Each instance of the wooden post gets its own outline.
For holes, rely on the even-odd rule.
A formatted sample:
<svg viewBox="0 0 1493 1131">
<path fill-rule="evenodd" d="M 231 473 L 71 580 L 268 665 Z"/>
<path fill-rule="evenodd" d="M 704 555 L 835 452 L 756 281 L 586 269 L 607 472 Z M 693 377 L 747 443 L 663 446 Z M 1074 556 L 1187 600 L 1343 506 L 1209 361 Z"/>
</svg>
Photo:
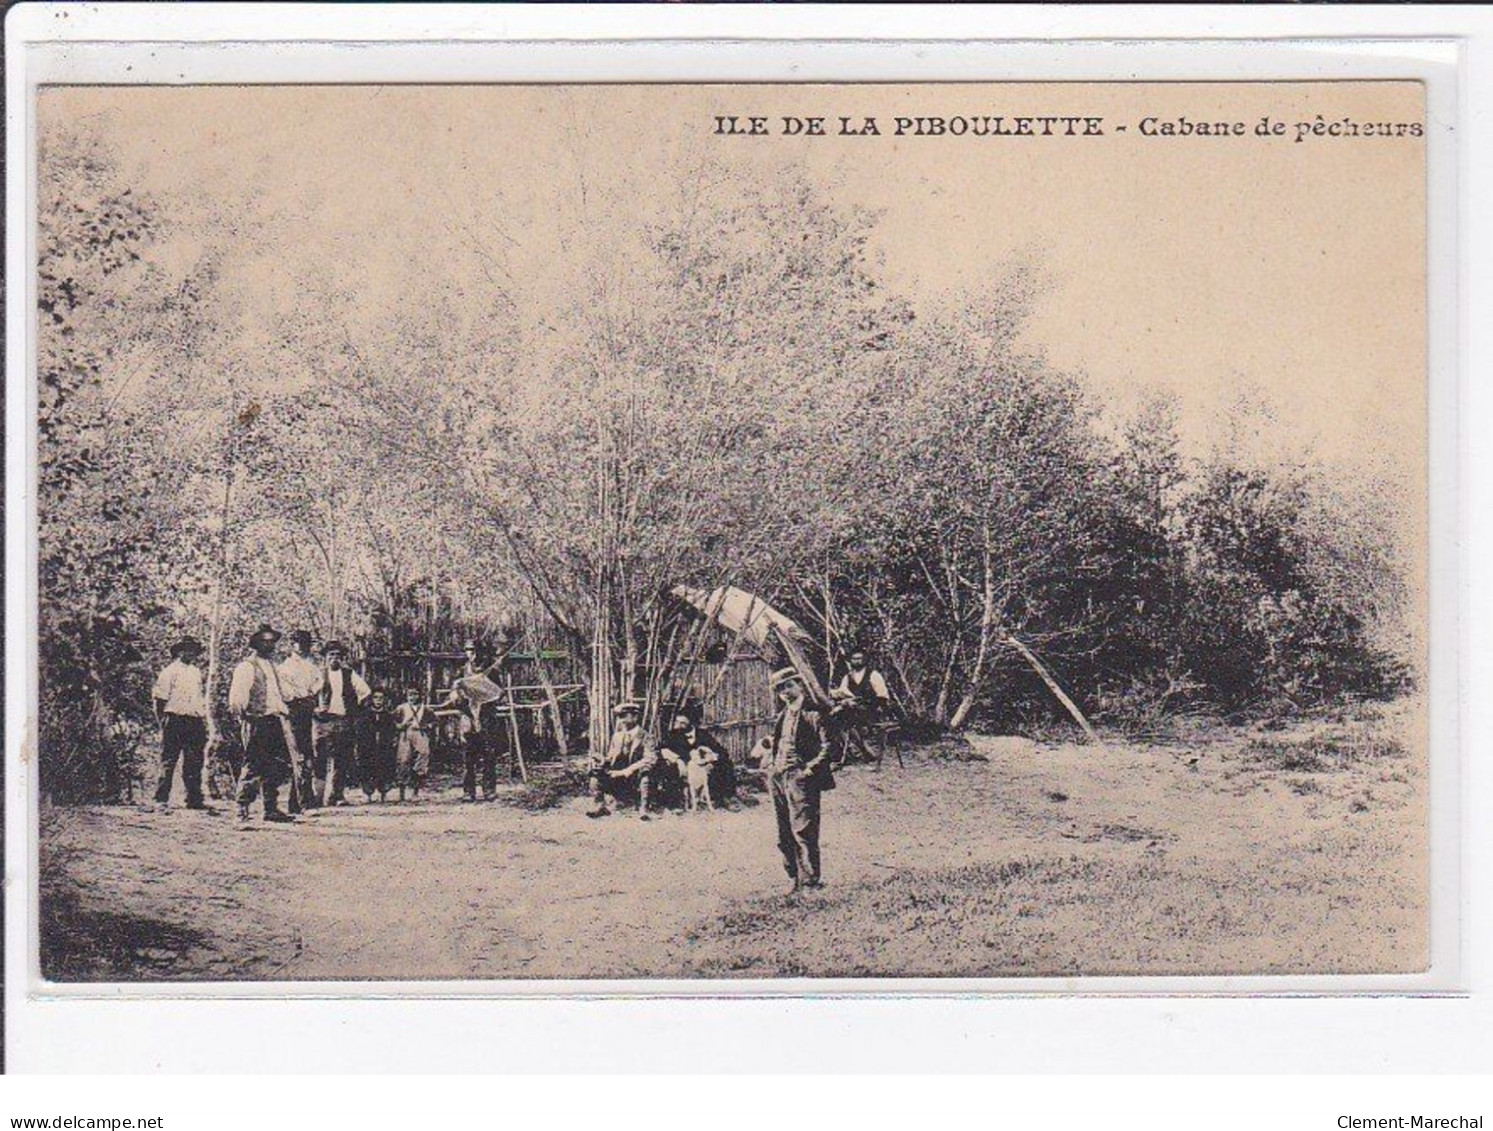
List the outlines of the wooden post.
<svg viewBox="0 0 1493 1131">
<path fill-rule="evenodd" d="M 565 734 L 563 717 L 560 704 L 548 673 L 547 666 L 544 662 L 542 645 L 535 649 L 536 656 L 535 666 L 549 705 L 557 744 L 557 751 L 562 761 L 568 761 L 569 756 L 567 739 Z"/>
<path fill-rule="evenodd" d="M 521 780 L 527 785 L 529 779 L 523 754 L 519 727 L 517 720 L 517 710 L 514 698 L 513 681 L 511 672 L 505 672 L 505 681 L 507 693 L 509 725 L 516 761 L 519 768 Z"/>
</svg>

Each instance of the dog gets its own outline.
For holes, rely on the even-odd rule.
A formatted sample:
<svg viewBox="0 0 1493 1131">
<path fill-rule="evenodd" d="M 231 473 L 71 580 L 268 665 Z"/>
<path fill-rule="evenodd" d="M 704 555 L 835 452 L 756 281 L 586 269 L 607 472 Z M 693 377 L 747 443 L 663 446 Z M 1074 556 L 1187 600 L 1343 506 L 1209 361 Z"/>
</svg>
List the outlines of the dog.
<svg viewBox="0 0 1493 1131">
<path fill-rule="evenodd" d="M 714 805 L 710 787 L 710 778 L 711 770 L 718 758 L 716 752 L 704 747 L 697 747 L 692 752 L 686 767 L 686 797 L 689 810 L 694 812 L 702 803 L 706 809 L 713 811 Z"/>
</svg>

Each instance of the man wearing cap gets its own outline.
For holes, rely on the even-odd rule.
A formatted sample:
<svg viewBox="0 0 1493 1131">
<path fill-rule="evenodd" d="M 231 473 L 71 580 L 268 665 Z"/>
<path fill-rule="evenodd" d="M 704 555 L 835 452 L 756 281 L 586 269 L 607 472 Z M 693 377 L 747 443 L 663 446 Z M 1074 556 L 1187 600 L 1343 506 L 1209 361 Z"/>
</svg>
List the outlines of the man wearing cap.
<svg viewBox="0 0 1493 1131">
<path fill-rule="evenodd" d="M 594 805 L 586 816 L 595 818 L 608 816 L 607 796 L 626 804 L 636 796 L 640 820 L 647 820 L 651 775 L 658 761 L 658 754 L 653 743 L 641 725 L 642 704 L 636 700 L 627 700 L 617 705 L 614 711 L 616 726 L 604 755 L 598 759 L 593 755 L 589 776 L 589 783 Z"/>
<path fill-rule="evenodd" d="M 298 764 L 295 771 L 298 788 L 292 794 L 290 812 L 297 812 L 297 799 L 303 808 L 314 808 L 319 804 L 314 789 L 314 714 L 324 678 L 319 666 L 310 659 L 311 635 L 307 630 L 298 630 L 290 634 L 291 653 L 278 667 L 282 693 L 286 700 Z"/>
<path fill-rule="evenodd" d="M 778 843 L 794 891 L 821 886 L 819 836 L 822 792 L 834 788 L 822 713 L 807 700 L 802 679 L 794 668 L 785 668 L 774 673 L 771 683 L 782 704 L 764 755 L 764 768 L 777 819 Z"/>
<path fill-rule="evenodd" d="M 240 719 L 245 759 L 240 775 L 237 796 L 239 821 L 247 821 L 250 805 L 258 792 L 263 796 L 263 819 L 268 822 L 286 822 L 293 819 L 278 809 L 278 784 L 292 765 L 288 710 L 273 657 L 275 646 L 282 635 L 266 625 L 262 625 L 249 639 L 250 655 L 238 664 L 233 673 L 229 691 L 228 709 Z"/>
<path fill-rule="evenodd" d="M 171 647 L 172 661 L 158 675 L 152 693 L 155 715 L 162 731 L 161 775 L 155 795 L 155 803 L 165 806 L 169 801 L 175 767 L 180 759 L 187 808 L 201 810 L 206 808 L 203 798 L 202 781 L 207 734 L 207 710 L 202 671 L 195 663 L 203 650 L 202 644 L 194 638 L 184 637 Z"/>
<path fill-rule="evenodd" d="M 345 789 L 356 770 L 358 719 L 363 704 L 370 694 L 370 687 L 358 673 L 345 665 L 346 651 L 340 641 L 327 642 L 324 650 L 327 666 L 319 692 L 315 720 L 316 743 L 315 772 L 319 782 L 316 789 L 324 791 L 324 803 L 329 806 L 346 806 Z"/>
</svg>

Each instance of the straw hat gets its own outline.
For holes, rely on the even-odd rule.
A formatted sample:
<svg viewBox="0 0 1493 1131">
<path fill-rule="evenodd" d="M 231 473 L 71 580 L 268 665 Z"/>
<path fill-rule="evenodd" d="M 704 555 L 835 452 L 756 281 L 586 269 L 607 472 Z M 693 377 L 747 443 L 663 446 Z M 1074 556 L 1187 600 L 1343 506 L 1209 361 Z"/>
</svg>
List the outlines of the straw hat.
<svg viewBox="0 0 1493 1131">
<path fill-rule="evenodd" d="M 789 682 L 803 683 L 803 679 L 794 667 L 785 667 L 774 672 L 770 679 L 771 688 L 775 690 Z"/>
</svg>

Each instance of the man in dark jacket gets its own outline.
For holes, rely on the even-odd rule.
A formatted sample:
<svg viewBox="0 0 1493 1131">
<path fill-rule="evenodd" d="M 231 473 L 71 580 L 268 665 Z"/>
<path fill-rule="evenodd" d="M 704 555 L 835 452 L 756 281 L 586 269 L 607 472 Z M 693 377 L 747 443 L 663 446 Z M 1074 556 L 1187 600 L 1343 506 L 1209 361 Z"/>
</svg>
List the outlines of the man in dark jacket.
<svg viewBox="0 0 1493 1131">
<path fill-rule="evenodd" d="M 821 887 L 819 836 L 822 792 L 834 788 L 823 714 L 807 699 L 802 679 L 792 667 L 775 672 L 771 681 L 781 705 L 764 757 L 764 769 L 775 810 L 778 832 L 778 843 L 794 894 L 804 887 Z"/>
<path fill-rule="evenodd" d="M 708 751 L 712 757 L 709 763 L 710 796 L 714 802 L 723 803 L 734 797 L 737 787 L 735 767 L 727 751 L 715 735 L 698 725 L 689 711 L 681 709 L 675 713 L 660 750 L 661 759 L 669 765 L 672 779 L 670 791 L 682 805 L 687 789 L 686 778 L 688 765 L 699 750 Z"/>
</svg>

